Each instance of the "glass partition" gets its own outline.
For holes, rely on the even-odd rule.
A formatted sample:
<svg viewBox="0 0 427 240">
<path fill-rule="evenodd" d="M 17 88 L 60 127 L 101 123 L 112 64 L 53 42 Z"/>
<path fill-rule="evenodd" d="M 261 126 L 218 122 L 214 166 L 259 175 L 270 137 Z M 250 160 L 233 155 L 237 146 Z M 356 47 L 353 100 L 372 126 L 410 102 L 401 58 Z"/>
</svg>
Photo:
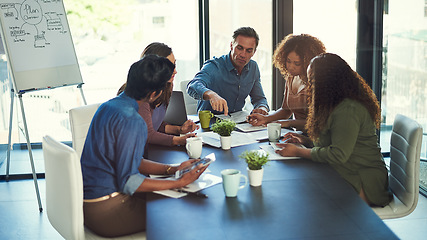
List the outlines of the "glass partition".
<svg viewBox="0 0 427 240">
<path fill-rule="evenodd" d="M 385 6 L 383 44 L 384 49 L 383 54 L 382 110 L 383 124 L 381 132 L 381 145 L 389 146 L 390 136 L 390 131 L 396 114 L 402 114 L 415 120 L 422 125 L 425 133 L 427 132 L 427 1 L 423 0 L 412 0 L 403 2 L 398 0 L 389 0 L 387 5 Z M 427 147 L 426 143 L 427 137 L 424 133 L 421 156 L 424 161 L 421 161 L 420 182 L 420 186 L 426 188 L 427 186 L 427 170 L 426 155 Z"/>
</svg>

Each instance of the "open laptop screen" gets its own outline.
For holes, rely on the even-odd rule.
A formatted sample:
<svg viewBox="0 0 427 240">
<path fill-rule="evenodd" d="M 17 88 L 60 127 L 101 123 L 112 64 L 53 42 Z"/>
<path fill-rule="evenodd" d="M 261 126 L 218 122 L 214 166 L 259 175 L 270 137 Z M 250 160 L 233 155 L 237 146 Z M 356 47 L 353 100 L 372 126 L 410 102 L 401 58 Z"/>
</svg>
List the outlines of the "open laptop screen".
<svg viewBox="0 0 427 240">
<path fill-rule="evenodd" d="M 165 116 L 164 121 L 165 122 L 172 125 L 182 125 L 186 120 L 187 122 L 187 116 L 184 99 L 183 93 L 180 91 L 173 91 L 170 100 Z"/>
</svg>

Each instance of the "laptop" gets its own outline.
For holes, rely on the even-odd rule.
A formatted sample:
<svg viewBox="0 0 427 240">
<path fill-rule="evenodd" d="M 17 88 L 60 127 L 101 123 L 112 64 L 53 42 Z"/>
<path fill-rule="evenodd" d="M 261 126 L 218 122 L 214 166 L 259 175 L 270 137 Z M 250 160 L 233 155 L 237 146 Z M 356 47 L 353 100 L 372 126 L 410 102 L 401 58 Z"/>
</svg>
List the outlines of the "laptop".
<svg viewBox="0 0 427 240">
<path fill-rule="evenodd" d="M 184 99 L 183 92 L 179 91 L 173 91 L 170 99 L 168 107 L 165 114 L 164 121 L 165 122 L 172 125 L 182 125 L 186 120 L 187 122 L 187 116 Z"/>
</svg>

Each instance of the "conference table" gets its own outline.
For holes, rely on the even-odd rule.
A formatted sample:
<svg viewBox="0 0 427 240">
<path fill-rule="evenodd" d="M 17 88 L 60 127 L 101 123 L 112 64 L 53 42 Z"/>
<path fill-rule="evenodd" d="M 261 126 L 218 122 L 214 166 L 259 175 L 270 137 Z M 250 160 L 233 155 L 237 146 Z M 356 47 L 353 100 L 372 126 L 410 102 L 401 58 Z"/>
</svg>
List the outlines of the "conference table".
<svg viewBox="0 0 427 240">
<path fill-rule="evenodd" d="M 147 240 L 184 239 L 246 239 L 389 239 L 398 239 L 398 238 L 358 195 L 346 181 L 342 178 L 327 164 L 316 163 L 309 160 L 300 159 L 271 161 L 264 168 L 263 184 L 259 187 L 248 186 L 239 191 L 236 198 L 226 198 L 221 183 L 202 190 L 209 198 L 204 198 L 193 195 L 188 195 L 178 199 L 166 197 L 155 193 L 149 193 L 147 197 Z M 259 146 L 269 142 L 262 142 L 224 150 L 206 145 L 203 146 L 202 157 L 214 152 L 217 160 L 209 166 L 210 173 L 220 177 L 221 170 L 230 168 L 239 170 L 247 176 L 246 163 L 238 156 L 245 150 L 259 149 Z M 185 146 L 167 147 L 155 145 L 149 145 L 148 152 L 148 159 L 168 164 L 179 163 L 188 159 Z"/>
</svg>

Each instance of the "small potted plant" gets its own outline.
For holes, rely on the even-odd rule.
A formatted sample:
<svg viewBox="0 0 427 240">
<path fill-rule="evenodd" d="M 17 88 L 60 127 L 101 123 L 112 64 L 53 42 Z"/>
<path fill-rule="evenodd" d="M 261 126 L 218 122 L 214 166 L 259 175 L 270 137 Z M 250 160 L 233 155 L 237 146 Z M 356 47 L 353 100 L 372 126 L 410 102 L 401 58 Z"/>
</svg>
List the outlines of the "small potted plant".
<svg viewBox="0 0 427 240">
<path fill-rule="evenodd" d="M 220 135 L 220 140 L 222 149 L 227 150 L 231 148 L 231 133 L 234 129 L 236 125 L 235 121 L 229 120 L 225 120 L 217 119 L 215 123 L 211 125 L 211 130 L 216 133 Z"/>
<path fill-rule="evenodd" d="M 256 186 L 260 186 L 262 183 L 263 173 L 264 169 L 263 166 L 268 163 L 269 159 L 268 158 L 269 154 L 262 150 L 253 150 L 249 151 L 244 151 L 239 157 L 239 158 L 244 159 L 248 166 L 248 174 L 250 185 L 256 187 Z"/>
</svg>

